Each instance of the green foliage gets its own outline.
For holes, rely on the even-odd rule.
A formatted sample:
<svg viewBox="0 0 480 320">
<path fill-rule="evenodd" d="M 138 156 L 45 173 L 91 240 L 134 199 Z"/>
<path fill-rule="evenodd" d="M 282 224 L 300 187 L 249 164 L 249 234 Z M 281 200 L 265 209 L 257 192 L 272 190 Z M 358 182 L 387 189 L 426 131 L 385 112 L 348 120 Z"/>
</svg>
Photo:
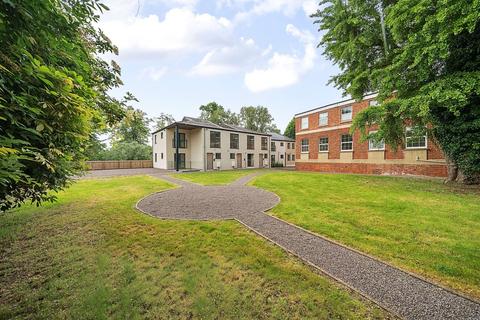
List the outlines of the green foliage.
<svg viewBox="0 0 480 320">
<path fill-rule="evenodd" d="M 152 160 L 152 147 L 148 145 L 139 143 L 134 141 L 135 142 L 120 142 L 113 144 L 110 149 L 104 149 L 100 150 L 96 153 L 90 156 L 89 160 Z"/>
<path fill-rule="evenodd" d="M 236 125 L 240 125 L 240 120 L 237 114 L 229 110 L 225 110 L 223 106 L 215 102 L 210 102 L 209 104 L 203 105 L 199 108 L 201 112 L 200 118 L 218 124 L 223 124 L 221 123 Z"/>
<path fill-rule="evenodd" d="M 139 144 L 146 144 L 150 135 L 150 130 L 149 125 L 152 120 L 148 118 L 146 113 L 141 110 L 128 106 L 126 112 L 124 119 L 117 124 L 113 129 L 113 142 L 135 142 Z"/>
<path fill-rule="evenodd" d="M 159 117 L 154 118 L 155 126 L 154 125 L 154 130 L 158 130 L 162 129 L 167 126 L 174 122 L 176 122 L 175 121 L 174 117 L 170 114 L 167 114 L 162 112 Z"/>
<path fill-rule="evenodd" d="M 295 118 L 292 118 L 292 119 L 288 124 L 284 132 L 284 136 L 294 139 L 295 139 Z"/>
<path fill-rule="evenodd" d="M 240 117 L 242 125 L 246 128 L 252 130 L 260 132 L 265 133 L 271 132 L 280 133 L 280 131 L 273 122 L 274 120 L 269 111 L 266 107 L 260 106 L 255 107 L 251 106 L 243 106 L 240 111 Z"/>
<path fill-rule="evenodd" d="M 341 73 L 331 79 L 336 86 L 358 99 L 370 91 L 379 91 L 380 106 L 372 107 L 358 114 L 352 129 L 362 129 L 363 139 L 367 138 L 365 127 L 376 122 L 380 127 L 378 138 L 385 138 L 386 143 L 396 146 L 404 142 L 404 123 L 411 123 L 419 127 L 427 127 L 431 137 L 440 145 L 448 160 L 453 162 L 461 172 L 465 182 L 474 182 L 480 175 L 480 127 L 479 123 L 480 71 L 480 2 L 467 0 L 427 1 L 408 0 L 396 1 L 348 1 L 326 0 L 320 3 L 326 7 L 314 15 L 321 30 L 326 32 L 321 44 L 325 49 L 324 54 L 341 68 Z M 382 16 L 385 20 L 385 31 L 386 47 L 382 35 Z"/>
<path fill-rule="evenodd" d="M 122 103 L 110 97 L 107 93 L 110 89 L 121 84 L 119 66 L 114 62 L 110 65 L 101 59 L 99 54 L 118 51 L 95 25 L 99 18 L 98 13 L 107 8 L 97 0 L 70 1 L 48 0 L 22 0 L 14 1 L 0 0 L 0 211 L 17 206 L 27 199 L 37 203 L 55 199 L 49 191 L 58 191 L 67 185 L 71 176 L 83 169 L 84 151 L 94 127 L 114 123 L 123 117 Z"/>
</svg>

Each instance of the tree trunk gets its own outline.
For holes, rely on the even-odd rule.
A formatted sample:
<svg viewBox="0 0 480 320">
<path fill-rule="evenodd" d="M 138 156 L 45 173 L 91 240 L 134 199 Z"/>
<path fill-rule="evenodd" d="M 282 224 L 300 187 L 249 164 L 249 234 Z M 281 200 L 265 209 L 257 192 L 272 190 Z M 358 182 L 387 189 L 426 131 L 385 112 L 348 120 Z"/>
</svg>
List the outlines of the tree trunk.
<svg viewBox="0 0 480 320">
<path fill-rule="evenodd" d="M 445 158 L 447 166 L 447 178 L 445 181 L 445 183 L 456 181 L 458 181 L 457 180 L 459 173 L 458 166 L 446 155 L 445 154 Z M 463 173 L 462 176 L 464 177 Z"/>
</svg>

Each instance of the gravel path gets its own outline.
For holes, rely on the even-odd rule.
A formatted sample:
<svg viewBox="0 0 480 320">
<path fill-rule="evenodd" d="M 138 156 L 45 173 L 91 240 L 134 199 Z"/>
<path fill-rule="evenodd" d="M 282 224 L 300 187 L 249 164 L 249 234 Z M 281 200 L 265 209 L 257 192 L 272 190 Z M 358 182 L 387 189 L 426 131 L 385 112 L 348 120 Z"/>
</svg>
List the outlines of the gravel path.
<svg viewBox="0 0 480 320">
<path fill-rule="evenodd" d="M 273 193 L 257 188 L 244 185 L 260 172 L 242 178 L 227 186 L 202 186 L 162 175 L 158 177 L 180 185 L 180 188 L 150 195 L 138 202 L 137 208 L 143 212 L 163 219 L 183 219 L 196 220 L 235 219 L 253 231 L 283 248 L 333 278 L 363 295 L 400 317 L 407 319 L 480 319 L 480 304 L 474 302 L 377 260 L 264 213 L 278 203 L 280 199 Z"/>
</svg>

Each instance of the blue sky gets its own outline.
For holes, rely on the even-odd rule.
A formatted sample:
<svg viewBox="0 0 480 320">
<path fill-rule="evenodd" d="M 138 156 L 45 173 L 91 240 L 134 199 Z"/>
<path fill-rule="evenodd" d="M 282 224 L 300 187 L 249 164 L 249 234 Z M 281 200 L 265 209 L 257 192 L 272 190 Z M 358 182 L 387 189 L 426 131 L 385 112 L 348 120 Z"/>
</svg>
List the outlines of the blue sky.
<svg viewBox="0 0 480 320">
<path fill-rule="evenodd" d="M 294 114 L 317 106 L 333 102 L 342 98 L 342 93 L 331 86 L 327 86 L 328 80 L 338 69 L 322 56 L 322 49 L 316 47 L 321 37 L 309 15 L 318 7 L 315 0 L 105 0 L 111 10 L 101 17 L 100 27 L 119 48 L 120 54 L 114 58 L 121 66 L 124 86 L 113 91 L 114 95 L 120 97 L 127 91 L 132 92 L 141 102 L 134 106 L 147 112 L 150 117 L 158 116 L 162 112 L 172 114 L 178 121 L 184 116 L 197 116 L 200 105 L 215 101 L 236 112 L 244 105 L 262 105 L 268 107 L 278 127 L 283 131 Z"/>
</svg>

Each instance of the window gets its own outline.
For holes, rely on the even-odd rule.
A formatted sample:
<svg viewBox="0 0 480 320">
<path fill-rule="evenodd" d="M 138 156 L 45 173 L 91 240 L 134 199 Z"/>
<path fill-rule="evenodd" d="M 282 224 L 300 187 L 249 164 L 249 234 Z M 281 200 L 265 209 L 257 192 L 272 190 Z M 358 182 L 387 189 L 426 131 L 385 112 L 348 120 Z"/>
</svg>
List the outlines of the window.
<svg viewBox="0 0 480 320">
<path fill-rule="evenodd" d="M 230 136 L 230 148 L 233 149 L 239 149 L 239 135 L 237 134 L 231 133 Z"/>
<path fill-rule="evenodd" d="M 295 161 L 295 156 L 296 155 L 292 154 L 292 161 Z"/>
<path fill-rule="evenodd" d="M 369 102 L 369 106 L 377 106 L 378 105 L 378 101 L 376 100 L 370 100 Z"/>
<path fill-rule="evenodd" d="M 210 148 L 220 148 L 221 146 L 221 137 L 220 132 L 214 131 L 210 131 Z"/>
<path fill-rule="evenodd" d="M 291 161 L 291 156 L 289 153 L 287 156 L 287 161 Z"/>
<path fill-rule="evenodd" d="M 295 143 L 292 143 L 292 149 L 295 149 Z"/>
<path fill-rule="evenodd" d="M 328 125 L 328 112 L 324 112 L 326 113 L 320 113 L 319 116 L 319 126 L 323 126 Z"/>
<path fill-rule="evenodd" d="M 235 158 L 235 153 L 230 153 L 230 159 L 234 160 Z"/>
<path fill-rule="evenodd" d="M 154 156 L 155 159 L 155 162 L 157 162 L 157 153 L 154 154 L 155 158 Z"/>
<path fill-rule="evenodd" d="M 427 137 L 426 132 L 422 132 L 420 135 L 416 135 L 412 128 L 407 128 L 406 131 L 406 147 L 407 149 L 411 149 L 426 148 L 427 144 Z"/>
<path fill-rule="evenodd" d="M 154 138 L 154 143 L 157 144 L 157 136 L 155 133 Z"/>
<path fill-rule="evenodd" d="M 329 144 L 328 137 L 323 137 L 319 139 L 319 152 L 328 152 L 329 146 Z"/>
<path fill-rule="evenodd" d="M 369 139 L 369 150 L 374 150 L 372 151 L 379 150 L 384 150 L 385 148 L 385 144 L 383 138 L 381 141 L 377 141 L 373 139 Z M 372 131 L 369 133 L 376 133 L 376 131 Z"/>
<path fill-rule="evenodd" d="M 353 140 L 352 135 L 348 134 L 347 134 L 341 136 L 341 151 L 352 151 L 353 149 Z"/>
<path fill-rule="evenodd" d="M 179 148 L 186 148 L 186 137 L 185 133 L 179 133 L 178 138 L 179 136 Z M 175 138 L 175 134 L 174 137 L 172 141 L 172 144 L 173 148 L 176 148 Z"/>
<path fill-rule="evenodd" d="M 290 149 L 291 144 L 289 143 L 287 143 L 287 149 Z"/>
<path fill-rule="evenodd" d="M 265 137 L 261 137 L 261 150 L 268 150 L 268 139 Z"/>
<path fill-rule="evenodd" d="M 304 117 L 302 118 L 301 119 L 301 129 L 308 129 L 308 117 Z"/>
<path fill-rule="evenodd" d="M 215 153 L 215 158 L 216 160 L 220 160 L 221 158 L 221 153 Z"/>
<path fill-rule="evenodd" d="M 161 153 L 161 159 L 164 159 L 164 155 L 165 154 Z"/>
<path fill-rule="evenodd" d="M 341 109 L 341 121 L 348 121 L 352 119 L 352 106 L 348 106 Z"/>
<path fill-rule="evenodd" d="M 255 137 L 251 135 L 247 135 L 247 149 L 252 150 L 256 147 L 254 145 L 255 139 Z"/>
<path fill-rule="evenodd" d="M 275 142 L 271 142 L 271 151 L 276 151 L 276 146 Z"/>
<path fill-rule="evenodd" d="M 309 151 L 309 140 L 307 139 L 302 139 L 301 142 L 301 152 L 304 153 L 308 153 Z"/>
<path fill-rule="evenodd" d="M 280 156 L 280 159 L 284 159 L 284 155 L 282 153 Z"/>
<path fill-rule="evenodd" d="M 163 132 L 160 133 L 160 138 L 163 139 Z"/>
</svg>

